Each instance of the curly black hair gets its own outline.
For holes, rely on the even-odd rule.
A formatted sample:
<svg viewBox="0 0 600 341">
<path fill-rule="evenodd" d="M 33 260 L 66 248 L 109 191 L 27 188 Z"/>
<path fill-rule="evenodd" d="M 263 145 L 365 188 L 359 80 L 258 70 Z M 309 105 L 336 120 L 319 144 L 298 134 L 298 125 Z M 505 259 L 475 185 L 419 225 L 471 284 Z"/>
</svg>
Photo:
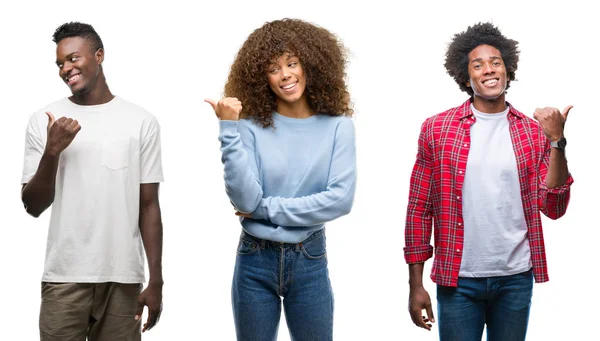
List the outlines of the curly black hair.
<svg viewBox="0 0 600 341">
<path fill-rule="evenodd" d="M 95 30 L 91 25 L 79 22 L 69 22 L 63 24 L 56 29 L 53 35 L 53 41 L 57 44 L 62 40 L 66 38 L 75 37 L 81 37 L 86 39 L 91 42 L 91 46 L 94 52 L 101 48 L 103 49 L 103 45 L 102 41 L 100 37 Z"/>
<path fill-rule="evenodd" d="M 269 87 L 267 73 L 268 66 L 274 60 L 285 53 L 290 52 L 299 58 L 302 68 L 306 75 L 306 92 L 308 104 L 316 113 L 337 116 L 352 116 L 354 111 L 350 106 L 350 97 L 345 80 L 345 69 L 347 62 L 346 50 L 341 42 L 328 30 L 298 19 L 284 19 L 268 22 L 251 33 L 240 49 L 231 68 L 224 91 L 226 97 L 237 97 L 242 103 L 242 111 L 240 117 L 252 119 L 264 127 L 274 126 L 272 114 L 276 109 L 276 96 Z"/>
<path fill-rule="evenodd" d="M 454 35 L 446 53 L 445 67 L 448 73 L 456 82 L 462 91 L 466 91 L 471 96 L 473 96 L 473 91 L 471 87 L 467 87 L 466 84 L 469 80 L 468 66 L 469 62 L 468 56 L 471 51 L 481 45 L 489 45 L 494 47 L 500 51 L 507 73 L 507 82 L 506 89 L 510 88 L 510 82 L 515 80 L 515 74 L 519 59 L 518 41 L 506 38 L 497 27 L 490 23 L 481 23 L 481 22 L 469 27 L 466 31 Z"/>
</svg>

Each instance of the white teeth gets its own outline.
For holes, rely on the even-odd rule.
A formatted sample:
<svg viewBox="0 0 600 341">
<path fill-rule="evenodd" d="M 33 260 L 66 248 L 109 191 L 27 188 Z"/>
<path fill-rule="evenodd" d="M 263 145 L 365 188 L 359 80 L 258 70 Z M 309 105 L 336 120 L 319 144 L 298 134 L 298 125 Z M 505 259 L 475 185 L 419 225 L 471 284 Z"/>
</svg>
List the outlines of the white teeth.
<svg viewBox="0 0 600 341">
<path fill-rule="evenodd" d="M 497 81 L 497 79 L 490 79 L 483 82 L 485 84 L 492 83 L 496 83 Z"/>
<path fill-rule="evenodd" d="M 286 86 L 283 87 L 283 89 L 291 89 L 294 85 L 295 87 L 296 83 L 291 83 L 293 84 L 290 84 Z"/>
<path fill-rule="evenodd" d="M 67 79 L 69 82 L 70 82 L 78 78 L 79 78 L 79 74 L 77 75 L 75 75 Z"/>
</svg>

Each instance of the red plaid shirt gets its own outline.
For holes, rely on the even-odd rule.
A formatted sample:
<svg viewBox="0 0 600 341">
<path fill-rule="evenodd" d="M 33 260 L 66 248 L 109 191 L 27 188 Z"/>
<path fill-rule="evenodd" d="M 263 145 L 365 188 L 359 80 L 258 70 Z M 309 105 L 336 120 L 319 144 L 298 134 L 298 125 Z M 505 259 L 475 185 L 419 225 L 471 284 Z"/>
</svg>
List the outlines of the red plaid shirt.
<svg viewBox="0 0 600 341">
<path fill-rule="evenodd" d="M 464 236 L 462 210 L 462 189 L 470 143 L 470 126 L 475 123 L 475 117 L 472 113 L 470 99 L 460 106 L 428 118 L 422 125 L 418 143 L 418 151 L 411 178 L 405 230 L 405 240 L 404 255 L 407 263 L 423 263 L 435 254 L 431 277 L 435 283 L 445 286 L 457 286 L 458 278 L 462 255 Z M 570 186 L 574 181 L 570 174 L 564 186 L 548 189 L 545 184 L 545 178 L 548 170 L 551 147 L 540 125 L 508 104 L 510 108 L 508 115 L 510 134 L 516 158 L 524 213 L 528 229 L 528 235 L 535 282 L 548 282 L 548 276 L 540 211 L 553 220 L 565 214 L 569 202 Z M 435 248 L 430 245 L 433 221 L 433 227 Z"/>
</svg>

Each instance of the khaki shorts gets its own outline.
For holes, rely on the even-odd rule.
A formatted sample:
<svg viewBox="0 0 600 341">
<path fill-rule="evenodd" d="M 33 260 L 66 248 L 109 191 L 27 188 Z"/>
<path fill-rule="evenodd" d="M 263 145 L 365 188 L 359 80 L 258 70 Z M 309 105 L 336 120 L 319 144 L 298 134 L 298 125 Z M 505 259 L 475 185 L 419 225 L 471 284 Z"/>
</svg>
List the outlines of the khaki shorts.
<svg viewBox="0 0 600 341">
<path fill-rule="evenodd" d="M 133 320 L 139 306 L 137 300 L 142 288 L 142 284 L 100 283 L 51 283 L 43 282 L 39 324 L 41 341 L 83 341 L 87 340 L 92 341 L 141 341 L 141 318 L 137 321 Z"/>
</svg>

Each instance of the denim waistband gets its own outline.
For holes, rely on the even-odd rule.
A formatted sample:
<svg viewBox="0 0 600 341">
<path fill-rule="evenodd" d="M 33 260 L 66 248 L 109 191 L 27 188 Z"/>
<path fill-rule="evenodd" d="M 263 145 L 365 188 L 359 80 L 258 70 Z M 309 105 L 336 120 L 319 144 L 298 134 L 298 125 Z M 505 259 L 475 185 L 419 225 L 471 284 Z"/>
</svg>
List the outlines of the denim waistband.
<svg viewBox="0 0 600 341">
<path fill-rule="evenodd" d="M 325 234 L 325 228 L 321 229 L 313 233 L 303 241 L 298 243 L 288 243 L 275 241 L 264 239 L 259 238 L 251 235 L 242 229 L 241 238 L 249 241 L 253 241 L 263 249 L 266 247 L 274 247 L 293 248 L 299 251 L 303 243 L 306 243 L 312 240 L 322 236 Z"/>
</svg>

